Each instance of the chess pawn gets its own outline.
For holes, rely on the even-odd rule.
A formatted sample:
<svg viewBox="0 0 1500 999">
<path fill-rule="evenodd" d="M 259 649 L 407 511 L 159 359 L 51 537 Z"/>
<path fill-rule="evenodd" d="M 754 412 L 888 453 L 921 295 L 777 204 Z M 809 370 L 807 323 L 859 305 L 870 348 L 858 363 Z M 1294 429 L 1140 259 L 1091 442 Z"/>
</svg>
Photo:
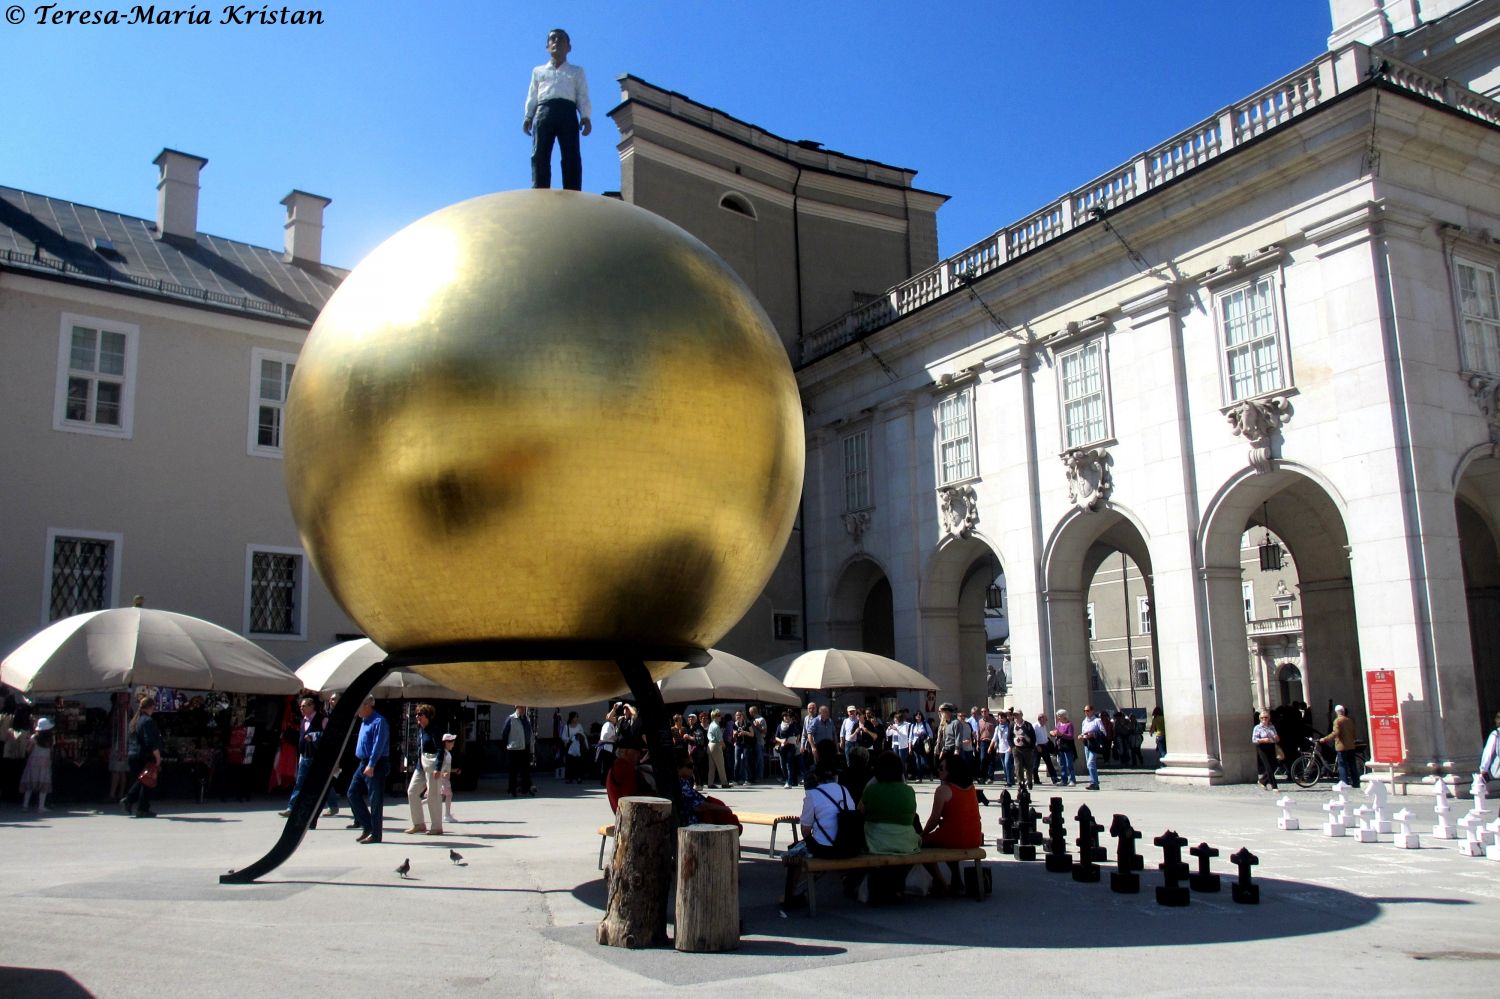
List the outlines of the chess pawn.
<svg viewBox="0 0 1500 999">
<path fill-rule="evenodd" d="M 1458 827 L 1464 833 L 1465 841 L 1459 845 L 1458 851 L 1462 856 L 1478 857 L 1486 855 L 1483 840 L 1483 820 L 1477 816 L 1472 811 L 1458 820 Z"/>
<path fill-rule="evenodd" d="M 1275 802 L 1283 811 L 1278 821 L 1278 829 L 1285 831 L 1299 830 L 1300 826 L 1298 818 L 1293 815 L 1291 810 L 1295 800 L 1288 795 L 1284 795 Z"/>
<path fill-rule="evenodd" d="M 1376 834 L 1391 834 L 1393 829 L 1388 798 L 1388 790 L 1385 781 L 1371 779 L 1366 786 L 1365 794 L 1374 813 L 1371 817 L 1371 825 Z"/>
<path fill-rule="evenodd" d="M 1324 804 L 1322 808 L 1328 815 L 1328 820 L 1322 826 L 1325 835 L 1332 837 L 1342 837 L 1346 835 L 1346 819 L 1345 812 L 1346 802 L 1342 799 L 1342 795 L 1336 794 L 1334 798 Z"/>
<path fill-rule="evenodd" d="M 1364 805 L 1355 809 L 1357 824 L 1355 831 L 1355 837 L 1358 842 L 1364 843 L 1379 842 L 1379 837 L 1375 817 L 1375 810 L 1370 806 Z"/>
<path fill-rule="evenodd" d="M 1401 849 L 1421 849 L 1419 835 L 1413 832 L 1410 827 L 1415 815 L 1408 809 L 1403 809 L 1394 815 L 1393 819 L 1398 827 L 1394 835 L 1394 845 Z"/>
<path fill-rule="evenodd" d="M 1486 844 L 1485 856 L 1491 860 L 1500 861 L 1500 816 L 1486 826 Z"/>
<path fill-rule="evenodd" d="M 1237 880 L 1231 887 L 1231 895 L 1234 902 L 1241 904 L 1259 904 L 1259 886 L 1252 882 L 1251 869 L 1259 863 L 1259 858 L 1242 848 L 1229 858 L 1236 866 L 1238 870 Z"/>
<path fill-rule="evenodd" d="M 1447 784 L 1439 777 L 1434 783 L 1434 813 L 1437 820 L 1432 829 L 1432 835 L 1434 839 L 1451 840 L 1458 837 L 1454 823 Z"/>
</svg>

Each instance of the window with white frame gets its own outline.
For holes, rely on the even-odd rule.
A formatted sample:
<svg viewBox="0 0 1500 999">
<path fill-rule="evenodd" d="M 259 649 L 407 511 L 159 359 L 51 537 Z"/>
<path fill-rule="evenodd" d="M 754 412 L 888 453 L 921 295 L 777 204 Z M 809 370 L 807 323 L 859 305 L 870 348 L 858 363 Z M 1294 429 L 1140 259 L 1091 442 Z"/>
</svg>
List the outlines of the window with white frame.
<svg viewBox="0 0 1500 999">
<path fill-rule="evenodd" d="M 60 334 L 54 429 L 128 438 L 132 433 L 137 326 L 67 314 L 62 317 Z"/>
<path fill-rule="evenodd" d="M 1244 619 L 1247 624 L 1254 620 L 1254 601 L 1253 584 L 1247 580 L 1242 583 L 1242 597 L 1244 613 Z"/>
<path fill-rule="evenodd" d="M 801 638 L 801 621 L 800 614 L 788 612 L 773 612 L 773 639 L 778 640 L 796 640 Z"/>
<path fill-rule="evenodd" d="M 1139 597 L 1138 602 L 1138 634 L 1147 635 L 1152 634 L 1152 623 L 1150 601 L 1148 597 Z"/>
<path fill-rule="evenodd" d="M 305 634 L 305 555 L 300 549 L 250 546 L 247 550 L 246 634 L 271 638 L 302 638 Z"/>
<path fill-rule="evenodd" d="M 1150 660 L 1146 658 L 1137 658 L 1132 661 L 1135 674 L 1135 686 L 1140 687 L 1149 687 L 1153 685 Z"/>
<path fill-rule="evenodd" d="M 945 485 L 975 476 L 974 449 L 972 427 L 972 392 L 966 389 L 939 399 L 936 413 L 939 449 L 939 485 Z"/>
<path fill-rule="evenodd" d="M 1461 320 L 1461 336 L 1464 370 L 1500 374 L 1500 296 L 1497 292 L 1497 278 L 1495 269 L 1461 258 L 1454 258 L 1454 265 Z"/>
<path fill-rule="evenodd" d="M 845 437 L 843 441 L 843 456 L 845 503 L 845 512 L 855 512 L 870 508 L 869 431 L 862 430 Z"/>
<path fill-rule="evenodd" d="M 1102 441 L 1109 437 L 1105 389 L 1103 340 L 1097 339 L 1058 356 L 1058 367 L 1063 413 L 1065 447 L 1071 449 Z"/>
<path fill-rule="evenodd" d="M 249 439 L 249 453 L 266 456 L 278 456 L 282 454 L 284 412 L 288 392 L 295 367 L 296 355 L 271 351 L 258 348 L 252 351 L 252 365 Z"/>
<path fill-rule="evenodd" d="M 1280 327 L 1275 274 L 1267 274 L 1246 285 L 1218 295 L 1217 305 L 1222 343 L 1227 401 L 1232 402 L 1255 397 L 1287 387 L 1284 341 Z"/>
<path fill-rule="evenodd" d="M 1087 635 L 1090 640 L 1094 640 L 1096 636 L 1095 604 L 1091 602 L 1086 605 L 1086 615 Z"/>
<path fill-rule="evenodd" d="M 120 535 L 78 531 L 54 530 L 48 532 L 48 559 L 46 605 L 46 620 L 54 621 L 77 614 L 106 609 L 114 605 L 118 581 L 118 554 Z"/>
</svg>

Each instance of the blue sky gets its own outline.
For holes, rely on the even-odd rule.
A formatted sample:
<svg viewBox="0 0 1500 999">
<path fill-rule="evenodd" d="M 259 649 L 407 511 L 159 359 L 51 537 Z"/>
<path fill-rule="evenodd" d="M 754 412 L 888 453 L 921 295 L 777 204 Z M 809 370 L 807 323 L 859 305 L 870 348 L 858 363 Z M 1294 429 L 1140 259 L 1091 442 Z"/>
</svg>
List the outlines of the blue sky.
<svg viewBox="0 0 1500 999">
<path fill-rule="evenodd" d="M 323 26 L 37 25 L 31 0 L 23 24 L 0 23 L 0 63 L 6 67 L 7 92 L 0 118 L 0 184 L 149 218 L 155 213 L 155 155 L 164 145 L 206 157 L 198 227 L 207 232 L 279 248 L 284 197 L 293 187 L 330 197 L 323 258 L 350 267 L 393 231 L 435 209 L 478 194 L 528 185 L 529 143 L 519 124 L 529 68 L 543 61 L 546 29 L 564 25 L 574 38 L 573 60 L 589 71 L 597 129 L 584 143 L 585 191 L 618 188 L 617 131 L 605 115 L 618 99 L 615 77 L 629 72 L 787 137 L 918 170 L 917 186 L 953 196 L 938 216 L 942 253 L 952 253 L 1318 56 L 1330 30 L 1327 0 L 962 0 L 932 5 L 887 0 L 517 3 L 501 0 L 323 0 Z M 199 2 L 217 18 L 223 4 Z"/>
</svg>

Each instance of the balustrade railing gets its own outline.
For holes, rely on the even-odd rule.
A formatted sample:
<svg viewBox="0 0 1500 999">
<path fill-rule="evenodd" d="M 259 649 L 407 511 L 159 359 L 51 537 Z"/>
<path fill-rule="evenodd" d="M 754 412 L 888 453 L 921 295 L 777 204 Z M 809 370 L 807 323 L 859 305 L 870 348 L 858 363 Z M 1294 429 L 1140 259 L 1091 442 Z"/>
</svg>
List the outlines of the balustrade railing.
<svg viewBox="0 0 1500 999">
<path fill-rule="evenodd" d="M 1247 622 L 1247 633 L 1251 636 L 1299 633 L 1302 629 L 1302 616 L 1293 616 L 1259 619 Z"/>
<path fill-rule="evenodd" d="M 1500 126 L 1500 102 L 1419 69 L 1372 53 L 1368 46 L 1357 43 L 1329 53 L 1055 201 L 892 288 L 874 302 L 862 306 L 802 337 L 802 362 L 813 361 L 925 305 L 1002 264 L 1040 248 L 1062 234 L 1128 202 L 1143 193 L 1196 169 L 1229 149 L 1282 126 L 1322 103 L 1365 82 L 1375 71 L 1397 86 Z"/>
</svg>

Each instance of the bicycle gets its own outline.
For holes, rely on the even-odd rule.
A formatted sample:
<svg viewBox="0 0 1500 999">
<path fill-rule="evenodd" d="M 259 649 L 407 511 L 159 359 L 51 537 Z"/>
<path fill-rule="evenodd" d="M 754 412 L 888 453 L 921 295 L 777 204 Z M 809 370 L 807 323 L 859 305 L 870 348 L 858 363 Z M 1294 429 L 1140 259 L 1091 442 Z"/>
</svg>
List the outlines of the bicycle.
<svg viewBox="0 0 1500 999">
<path fill-rule="evenodd" d="M 1314 742 L 1313 748 L 1304 751 L 1293 761 L 1289 769 L 1290 778 L 1300 787 L 1305 788 L 1311 787 L 1325 778 L 1331 782 L 1337 782 L 1338 776 L 1335 752 L 1329 743 Z M 1356 745 L 1355 756 L 1356 774 L 1364 774 L 1368 759 L 1368 748 Z"/>
</svg>

